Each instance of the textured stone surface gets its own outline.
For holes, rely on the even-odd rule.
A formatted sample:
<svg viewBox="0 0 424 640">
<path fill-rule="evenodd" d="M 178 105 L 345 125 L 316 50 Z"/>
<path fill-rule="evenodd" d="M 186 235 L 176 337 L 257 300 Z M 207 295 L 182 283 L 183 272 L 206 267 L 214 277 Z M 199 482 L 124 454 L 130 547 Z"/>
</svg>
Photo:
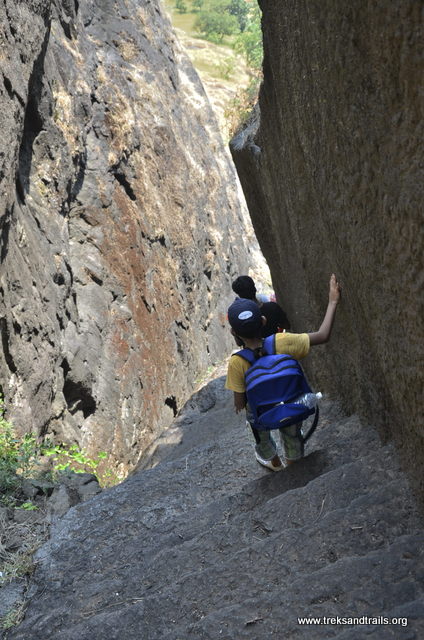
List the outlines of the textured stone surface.
<svg viewBox="0 0 424 640">
<path fill-rule="evenodd" d="M 124 628 L 127 640 L 217 640 L 281 638 L 388 638 L 419 640 L 424 630 L 423 590 L 424 564 L 422 523 L 404 475 L 398 468 L 391 445 L 382 446 L 375 430 L 354 416 L 347 417 L 328 401 L 323 403 L 320 426 L 310 440 L 307 458 L 277 475 L 259 466 L 254 459 L 251 435 L 246 430 L 243 416 L 234 416 L 231 394 L 225 392 L 223 377 L 213 382 L 187 405 L 175 425 L 175 441 L 154 451 L 154 468 L 135 473 L 122 484 L 73 509 L 54 525 L 51 539 L 37 554 L 37 570 L 27 595 L 30 600 L 23 623 L 8 634 L 8 640 L 40 640 L 45 637 L 69 640 L 121 639 Z M 407 626 L 349 625 L 298 625 L 298 616 L 409 618 Z M 204 397 L 214 401 L 205 412 Z"/>
<path fill-rule="evenodd" d="M 269 264 L 278 298 L 288 312 L 295 330 L 316 330 L 326 306 L 328 275 L 335 270 L 344 288 L 333 337 L 325 353 L 314 352 L 308 369 L 314 382 L 324 390 L 337 390 L 349 410 L 358 411 L 378 425 L 383 438 L 393 437 L 402 453 L 405 465 L 423 497 L 424 444 L 422 427 L 423 315 L 422 205 L 423 197 L 422 146 L 423 133 L 422 106 L 422 3 L 411 0 L 404 2 L 347 2 L 312 0 L 290 3 L 271 0 L 262 4 L 265 54 L 264 77 L 256 118 L 232 143 L 232 150 L 261 246 Z"/>
<path fill-rule="evenodd" d="M 243 237 L 249 232 L 238 198 L 234 171 L 223 147 L 214 118 L 197 76 L 175 38 L 157 0 L 11 1 L 1 2 L 2 81 L 0 87 L 2 137 L 0 142 L 1 228 L 1 324 L 0 377 L 9 417 L 18 429 L 53 434 L 58 441 L 77 442 L 90 452 L 109 450 L 124 471 L 133 465 L 158 431 L 168 425 L 189 396 L 197 375 L 226 354 L 231 343 L 224 317 L 234 275 L 247 269 L 250 254 Z"/>
</svg>

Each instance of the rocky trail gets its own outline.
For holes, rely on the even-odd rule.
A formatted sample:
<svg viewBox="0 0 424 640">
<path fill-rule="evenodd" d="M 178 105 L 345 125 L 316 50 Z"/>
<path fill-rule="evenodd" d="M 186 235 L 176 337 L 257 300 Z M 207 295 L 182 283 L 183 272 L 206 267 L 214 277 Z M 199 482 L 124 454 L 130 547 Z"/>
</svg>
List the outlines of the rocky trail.
<svg viewBox="0 0 424 640">
<path fill-rule="evenodd" d="M 231 393 L 225 391 L 223 374 L 209 382 L 188 402 L 170 430 L 156 444 L 139 471 L 118 486 L 70 509 L 52 528 L 50 540 L 37 552 L 37 568 L 27 594 L 29 602 L 23 623 L 4 634 L 8 640 L 114 640 L 207 640 L 334 638 L 338 640 L 379 639 L 413 640 L 424 637 L 424 574 L 422 522 L 405 477 L 398 467 L 393 446 L 381 444 L 374 429 L 354 416 L 344 416 L 335 402 L 323 400 L 320 424 L 309 445 L 306 458 L 282 473 L 273 473 L 259 466 L 254 458 L 252 440 L 242 417 L 233 414 Z M 373 624 L 323 624 L 325 618 L 373 618 Z M 321 624 L 299 624 L 298 617 L 321 617 Z"/>
</svg>

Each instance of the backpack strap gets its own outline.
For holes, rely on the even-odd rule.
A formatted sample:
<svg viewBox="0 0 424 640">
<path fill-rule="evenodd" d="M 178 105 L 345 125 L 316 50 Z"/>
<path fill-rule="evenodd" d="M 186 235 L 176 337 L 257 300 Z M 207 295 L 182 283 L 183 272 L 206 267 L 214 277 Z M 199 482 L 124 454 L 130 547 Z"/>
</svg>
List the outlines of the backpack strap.
<svg viewBox="0 0 424 640">
<path fill-rule="evenodd" d="M 262 348 L 265 355 L 276 355 L 276 335 L 272 335 L 267 337 L 263 341 Z M 253 351 L 249 348 L 245 348 L 233 354 L 241 357 L 248 361 L 252 366 L 257 360 Z"/>
<path fill-rule="evenodd" d="M 311 437 L 317 426 L 319 418 L 319 409 L 318 404 L 315 408 L 315 414 L 313 422 L 309 429 L 307 433 L 303 435 L 301 435 L 302 445 Z"/>
<path fill-rule="evenodd" d="M 251 349 L 245 348 L 231 355 L 239 356 L 243 358 L 247 361 L 252 365 L 256 360 L 254 353 Z"/>
<path fill-rule="evenodd" d="M 276 353 L 276 335 L 274 334 L 267 337 L 263 340 L 263 351 L 268 355 L 275 355 Z"/>
</svg>

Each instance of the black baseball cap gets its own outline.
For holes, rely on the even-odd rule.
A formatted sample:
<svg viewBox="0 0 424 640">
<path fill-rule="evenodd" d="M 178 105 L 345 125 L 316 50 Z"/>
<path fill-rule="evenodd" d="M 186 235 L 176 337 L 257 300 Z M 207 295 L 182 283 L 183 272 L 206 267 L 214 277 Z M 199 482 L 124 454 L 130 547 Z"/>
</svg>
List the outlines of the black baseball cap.
<svg viewBox="0 0 424 640">
<path fill-rule="evenodd" d="M 228 319 L 231 326 L 235 333 L 242 337 L 251 338 L 260 336 L 261 332 L 262 322 L 261 312 L 259 306 L 251 300 L 242 298 L 237 298 L 230 306 L 228 309 Z"/>
</svg>

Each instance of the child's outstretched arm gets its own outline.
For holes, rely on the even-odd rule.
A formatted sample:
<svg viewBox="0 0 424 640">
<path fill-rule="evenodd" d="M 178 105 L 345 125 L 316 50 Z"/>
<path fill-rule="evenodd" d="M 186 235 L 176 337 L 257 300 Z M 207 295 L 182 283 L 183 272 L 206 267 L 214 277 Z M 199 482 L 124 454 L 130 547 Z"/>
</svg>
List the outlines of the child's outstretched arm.
<svg viewBox="0 0 424 640">
<path fill-rule="evenodd" d="M 312 346 L 326 343 L 329 339 L 334 321 L 336 309 L 341 295 L 341 288 L 336 278 L 335 274 L 332 274 L 330 279 L 329 294 L 329 300 L 326 312 L 322 324 L 317 332 L 309 333 L 310 345 Z"/>
</svg>

